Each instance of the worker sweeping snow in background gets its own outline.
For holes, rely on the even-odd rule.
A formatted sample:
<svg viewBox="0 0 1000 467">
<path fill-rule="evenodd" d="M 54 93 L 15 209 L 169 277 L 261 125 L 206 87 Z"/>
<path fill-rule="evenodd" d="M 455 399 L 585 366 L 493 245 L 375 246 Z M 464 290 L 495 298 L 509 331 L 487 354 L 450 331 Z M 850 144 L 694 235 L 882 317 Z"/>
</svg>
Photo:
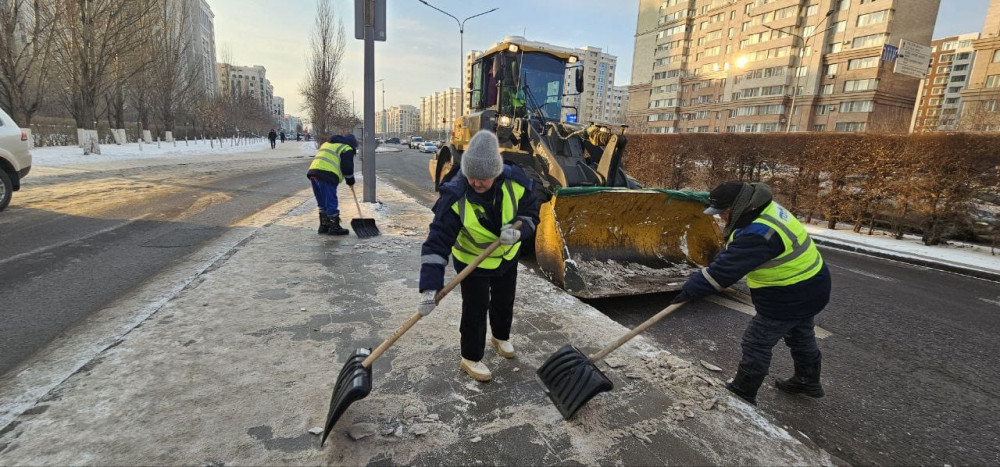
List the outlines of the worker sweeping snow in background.
<svg viewBox="0 0 1000 467">
<path fill-rule="evenodd" d="M 461 333 L 461 369 L 478 381 L 491 381 L 491 372 L 482 361 L 486 338 L 487 316 L 492 333 L 491 342 L 501 356 L 512 359 L 515 355 L 513 345 L 509 342 L 516 288 L 517 267 L 521 242 L 533 236 L 538 220 L 538 205 L 532 191 L 533 182 L 520 168 L 503 164 L 496 136 L 489 131 L 479 131 L 470 140 L 461 160 L 461 176 L 457 176 L 439 188 L 440 197 L 433 207 L 434 215 L 428 236 L 422 247 L 419 289 L 424 296 L 417 310 L 425 315 L 435 307 L 434 296 L 443 286 L 445 268 L 449 254 L 455 258 L 454 266 L 458 272 L 498 239 L 501 245 L 461 283 L 462 304 Z M 512 224 L 519 219 L 522 223 L 520 229 L 513 228 Z"/>
<path fill-rule="evenodd" d="M 817 346 L 814 330 L 814 317 L 830 302 L 831 276 L 818 250 L 804 228 L 791 212 L 773 201 L 770 189 L 765 183 L 724 182 L 710 192 L 710 208 L 705 210 L 706 214 L 722 216 L 727 222 L 722 236 L 728 241 L 709 266 L 692 275 L 672 303 L 692 301 L 725 289 L 746 275 L 756 312 L 742 338 L 742 358 L 733 381 L 725 385 L 728 389 L 751 404 L 756 404 L 756 394 L 768 371 L 774 346 L 782 337 L 791 351 L 795 370 L 793 378 L 776 381 L 776 386 L 785 392 L 802 394 L 818 398 L 824 395 L 820 381 L 821 353 Z"/>
</svg>

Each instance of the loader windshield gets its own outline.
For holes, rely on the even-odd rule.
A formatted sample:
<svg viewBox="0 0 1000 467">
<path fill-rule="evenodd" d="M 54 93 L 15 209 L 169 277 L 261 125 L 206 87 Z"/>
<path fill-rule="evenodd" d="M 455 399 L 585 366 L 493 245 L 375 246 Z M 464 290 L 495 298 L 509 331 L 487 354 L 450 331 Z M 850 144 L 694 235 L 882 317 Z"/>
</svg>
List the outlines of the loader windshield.
<svg viewBox="0 0 1000 467">
<path fill-rule="evenodd" d="M 511 59 L 516 59 L 520 66 L 520 88 L 503 103 L 504 110 L 511 109 L 505 113 L 519 115 L 534 114 L 537 109 L 546 120 L 559 120 L 562 106 L 562 89 L 566 66 L 564 62 L 558 58 L 544 53 L 532 52 L 512 55 Z"/>
</svg>

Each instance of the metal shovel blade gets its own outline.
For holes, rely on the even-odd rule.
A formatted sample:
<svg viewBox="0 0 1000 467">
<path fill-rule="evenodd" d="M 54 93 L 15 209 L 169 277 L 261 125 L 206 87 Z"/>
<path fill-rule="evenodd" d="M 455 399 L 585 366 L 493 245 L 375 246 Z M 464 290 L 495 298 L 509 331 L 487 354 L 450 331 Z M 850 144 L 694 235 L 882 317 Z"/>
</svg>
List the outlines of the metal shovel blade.
<svg viewBox="0 0 1000 467">
<path fill-rule="evenodd" d="M 366 368 L 361 364 L 371 353 L 370 349 L 361 348 L 356 350 L 349 358 L 340 372 L 332 395 L 326 423 L 321 441 L 321 448 L 337 421 L 351 404 L 356 401 L 364 398 L 370 393 L 372 384 L 372 375 L 371 368 Z"/>
<path fill-rule="evenodd" d="M 351 220 L 351 227 L 359 238 L 369 238 L 379 236 L 380 232 L 376 224 L 374 219 L 364 218 L 357 218 Z"/>
<path fill-rule="evenodd" d="M 549 397 L 566 420 L 570 419 L 576 412 L 592 398 L 600 393 L 612 390 L 614 385 L 596 366 L 586 355 L 571 345 L 565 345 L 549 357 L 541 367 L 537 370 L 536 375 L 544 388 Z"/>
</svg>

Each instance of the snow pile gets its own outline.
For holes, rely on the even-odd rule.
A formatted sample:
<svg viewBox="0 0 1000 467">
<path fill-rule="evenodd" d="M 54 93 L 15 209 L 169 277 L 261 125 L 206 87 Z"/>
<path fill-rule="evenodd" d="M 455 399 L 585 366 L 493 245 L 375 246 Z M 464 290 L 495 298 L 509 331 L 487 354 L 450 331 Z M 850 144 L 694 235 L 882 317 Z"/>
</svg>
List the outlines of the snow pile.
<svg viewBox="0 0 1000 467">
<path fill-rule="evenodd" d="M 219 140 L 201 140 L 166 142 L 147 144 L 130 143 L 125 145 L 101 145 L 101 154 L 83 155 L 82 149 L 76 146 L 63 146 L 36 148 L 31 151 L 34 166 L 45 166 L 76 165 L 94 162 L 106 162 L 110 161 L 159 158 L 166 156 L 190 156 L 235 153 L 257 151 L 269 146 L 266 140 L 262 141 L 244 142 L 238 145 L 228 139 L 223 139 L 221 146 Z"/>
</svg>

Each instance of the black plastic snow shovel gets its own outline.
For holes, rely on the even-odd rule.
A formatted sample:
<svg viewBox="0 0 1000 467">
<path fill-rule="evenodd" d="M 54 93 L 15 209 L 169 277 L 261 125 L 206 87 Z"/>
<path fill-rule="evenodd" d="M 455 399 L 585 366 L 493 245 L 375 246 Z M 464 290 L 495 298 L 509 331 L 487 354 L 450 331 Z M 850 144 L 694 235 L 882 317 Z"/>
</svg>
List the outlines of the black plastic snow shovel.
<svg viewBox="0 0 1000 467">
<path fill-rule="evenodd" d="M 683 305 L 685 303 L 678 303 L 669 306 L 632 330 L 607 347 L 588 357 L 573 345 L 566 345 L 551 355 L 537 371 L 536 376 L 549 397 L 566 420 L 572 418 L 575 413 L 592 398 L 600 393 L 612 390 L 614 385 L 594 364 L 622 345 Z"/>
<path fill-rule="evenodd" d="M 359 238 L 369 238 L 381 235 L 374 219 L 368 218 L 364 218 L 353 185 L 350 186 L 358 212 L 358 218 L 352 219 L 351 224 L 352 229 Z"/>
<path fill-rule="evenodd" d="M 371 390 L 372 380 L 372 374 L 371 367 L 376 360 L 418 321 L 422 318 L 421 313 L 416 312 L 399 328 L 373 351 L 364 348 L 358 349 L 349 357 L 338 376 L 331 399 L 326 423 L 321 441 L 322 446 L 338 420 L 352 403 L 368 396 Z M 481 262 L 500 246 L 499 238 L 491 244 L 435 295 L 435 305 L 439 304 L 442 299 L 478 267 Z M 519 229 L 522 222 L 518 221 L 513 224 L 514 229 Z"/>
</svg>

